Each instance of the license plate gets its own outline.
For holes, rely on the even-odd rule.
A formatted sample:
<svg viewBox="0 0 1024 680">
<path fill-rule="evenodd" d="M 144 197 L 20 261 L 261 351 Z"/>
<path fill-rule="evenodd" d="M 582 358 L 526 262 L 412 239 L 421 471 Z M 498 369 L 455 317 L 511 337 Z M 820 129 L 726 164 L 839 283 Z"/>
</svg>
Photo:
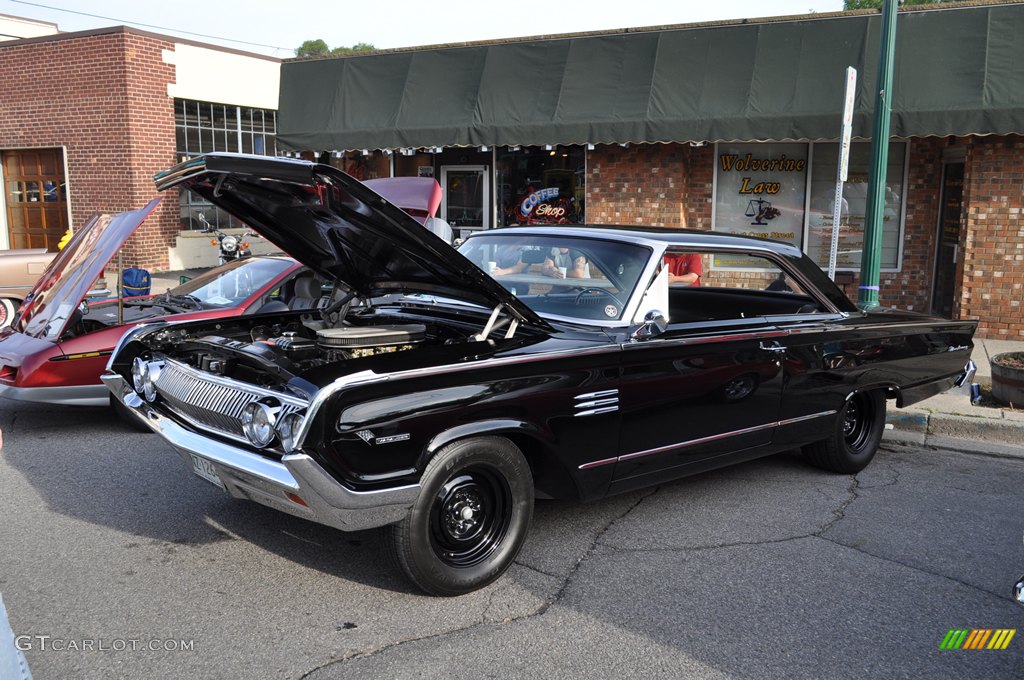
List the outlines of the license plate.
<svg viewBox="0 0 1024 680">
<path fill-rule="evenodd" d="M 211 462 L 194 454 L 190 454 L 192 462 L 192 469 L 194 473 L 212 483 L 223 489 L 224 485 L 217 474 L 215 468 Z"/>
</svg>

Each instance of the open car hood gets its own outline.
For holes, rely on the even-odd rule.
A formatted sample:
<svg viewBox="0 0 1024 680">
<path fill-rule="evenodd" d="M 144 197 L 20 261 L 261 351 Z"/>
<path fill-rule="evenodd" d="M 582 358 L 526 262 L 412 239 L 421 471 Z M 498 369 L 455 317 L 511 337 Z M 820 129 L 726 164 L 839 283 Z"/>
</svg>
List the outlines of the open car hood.
<svg viewBox="0 0 1024 680">
<path fill-rule="evenodd" d="M 186 161 L 154 176 L 158 190 L 182 185 L 231 214 L 302 263 L 363 297 L 376 297 L 396 293 L 423 293 L 470 301 L 492 309 L 500 304 L 521 321 L 545 328 L 550 328 L 535 312 L 445 242 L 420 225 L 417 221 L 357 180 L 333 167 L 300 160 L 233 154 L 209 154 Z"/>
<path fill-rule="evenodd" d="M 58 341 L 81 303 L 113 257 L 159 203 L 159 197 L 141 209 L 114 215 L 102 214 L 94 216 L 81 228 L 76 231 L 73 237 L 48 266 L 26 300 L 15 329 L 30 336 L 54 342 Z"/>
</svg>

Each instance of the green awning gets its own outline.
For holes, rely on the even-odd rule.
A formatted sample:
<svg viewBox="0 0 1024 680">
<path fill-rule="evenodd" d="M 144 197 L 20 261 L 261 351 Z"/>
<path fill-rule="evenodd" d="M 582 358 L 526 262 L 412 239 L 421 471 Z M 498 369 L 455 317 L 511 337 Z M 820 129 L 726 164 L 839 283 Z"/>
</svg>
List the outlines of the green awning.
<svg viewBox="0 0 1024 680">
<path fill-rule="evenodd" d="M 881 27 L 881 15 L 858 13 L 819 18 L 692 27 L 391 52 L 362 56 L 286 62 L 282 65 L 278 141 L 283 148 L 310 150 L 391 149 L 407 147 L 760 140 L 827 139 L 838 137 L 845 68 L 851 65 L 858 69 L 858 93 L 853 135 L 869 137 Z M 987 5 L 901 12 L 898 19 L 893 136 L 915 136 L 1024 133 L 1024 4 Z"/>
</svg>

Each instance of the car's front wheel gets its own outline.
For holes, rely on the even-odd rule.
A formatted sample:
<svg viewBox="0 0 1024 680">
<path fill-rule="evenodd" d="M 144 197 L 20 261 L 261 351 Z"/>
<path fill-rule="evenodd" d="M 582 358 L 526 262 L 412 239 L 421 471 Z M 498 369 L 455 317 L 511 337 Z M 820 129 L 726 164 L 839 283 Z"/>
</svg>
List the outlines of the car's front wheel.
<svg viewBox="0 0 1024 680">
<path fill-rule="evenodd" d="M 523 545 L 532 516 L 534 493 L 531 470 L 522 453 L 511 441 L 501 437 L 479 437 L 455 442 L 442 449 L 428 464 L 422 477 L 420 495 L 404 520 L 389 527 L 389 545 L 396 562 L 416 585 L 428 593 L 445 596 L 459 595 L 484 587 L 498 578 L 509 568 Z"/>
<path fill-rule="evenodd" d="M 845 474 L 853 474 L 861 471 L 871 462 L 878 448 L 885 425 L 885 401 L 883 392 L 876 390 L 854 393 L 846 402 L 837 417 L 833 434 L 827 439 L 803 447 L 804 456 L 813 464 L 824 469 Z"/>
</svg>

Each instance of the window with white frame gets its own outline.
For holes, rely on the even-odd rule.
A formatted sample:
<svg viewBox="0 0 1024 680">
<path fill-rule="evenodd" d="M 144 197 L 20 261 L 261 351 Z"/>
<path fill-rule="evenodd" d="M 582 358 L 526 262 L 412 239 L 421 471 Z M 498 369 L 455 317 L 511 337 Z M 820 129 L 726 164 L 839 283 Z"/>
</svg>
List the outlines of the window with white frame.
<svg viewBox="0 0 1024 680">
<path fill-rule="evenodd" d="M 176 150 L 179 162 L 208 152 L 231 152 L 275 156 L 276 152 L 276 111 L 257 108 L 180 99 L 175 99 Z M 221 229 L 242 227 L 236 220 L 186 189 L 182 189 L 179 196 L 181 229 L 203 229 L 200 215 L 213 226 Z"/>
</svg>

